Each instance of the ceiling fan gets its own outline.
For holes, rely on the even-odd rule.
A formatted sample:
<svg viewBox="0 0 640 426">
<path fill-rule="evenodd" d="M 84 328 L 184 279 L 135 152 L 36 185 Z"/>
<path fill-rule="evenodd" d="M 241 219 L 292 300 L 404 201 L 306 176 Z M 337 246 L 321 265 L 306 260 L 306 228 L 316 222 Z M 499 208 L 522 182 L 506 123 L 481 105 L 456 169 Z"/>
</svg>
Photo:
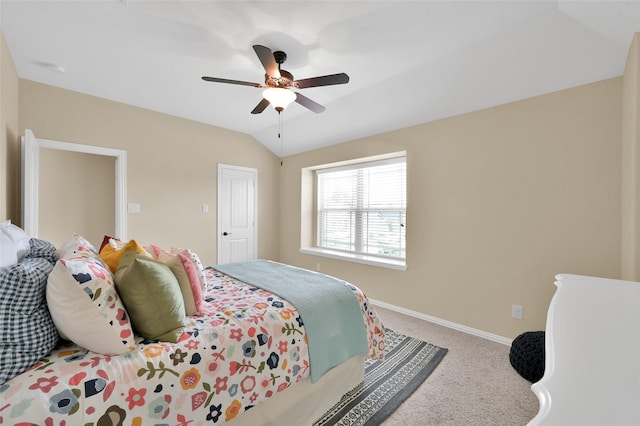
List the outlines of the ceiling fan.
<svg viewBox="0 0 640 426">
<path fill-rule="evenodd" d="M 280 51 L 273 52 L 267 47 L 254 44 L 253 48 L 266 71 L 264 84 L 205 76 L 201 78 L 206 81 L 242 85 L 251 86 L 259 88 L 266 88 L 263 93 L 263 98 L 250 113 L 259 115 L 270 103 L 280 114 L 293 100 L 317 114 L 323 112 L 326 108 L 305 96 L 292 90 L 331 85 L 345 84 L 349 82 L 349 75 L 341 73 L 296 80 L 291 73 L 280 68 L 287 58 L 286 52 Z"/>
</svg>

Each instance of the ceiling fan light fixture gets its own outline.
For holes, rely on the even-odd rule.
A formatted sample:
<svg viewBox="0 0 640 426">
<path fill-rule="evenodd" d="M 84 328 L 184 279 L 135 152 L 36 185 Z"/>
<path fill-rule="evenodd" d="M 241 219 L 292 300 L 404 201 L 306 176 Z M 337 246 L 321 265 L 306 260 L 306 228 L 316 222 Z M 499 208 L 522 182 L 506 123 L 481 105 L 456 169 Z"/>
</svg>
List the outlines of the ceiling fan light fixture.
<svg viewBox="0 0 640 426">
<path fill-rule="evenodd" d="M 263 91 L 263 98 L 267 100 L 273 106 L 275 110 L 281 112 L 291 103 L 296 100 L 296 94 L 292 91 L 287 89 L 279 88 L 269 88 Z"/>
</svg>

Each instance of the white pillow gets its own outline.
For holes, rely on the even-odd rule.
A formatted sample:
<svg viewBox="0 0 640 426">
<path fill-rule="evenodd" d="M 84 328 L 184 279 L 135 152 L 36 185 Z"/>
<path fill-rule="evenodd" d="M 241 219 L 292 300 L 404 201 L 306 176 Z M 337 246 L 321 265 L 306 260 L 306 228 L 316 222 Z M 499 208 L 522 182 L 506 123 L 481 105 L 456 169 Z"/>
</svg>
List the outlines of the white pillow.
<svg viewBox="0 0 640 426">
<path fill-rule="evenodd" d="M 71 239 L 60 246 L 57 250 L 57 255 L 59 259 L 84 258 L 98 258 L 99 256 L 98 252 L 92 244 L 79 234 L 73 232 Z"/>
<path fill-rule="evenodd" d="M 129 317 L 116 290 L 112 274 L 99 257 L 74 257 L 67 259 L 59 259 L 49 275 L 46 290 L 47 303 L 53 321 L 62 337 L 96 353 L 111 355 L 119 355 L 135 350 L 135 338 Z"/>
<path fill-rule="evenodd" d="M 23 230 L 15 225 L 11 224 L 10 220 L 0 222 L 0 267 L 10 266 L 19 262 L 26 254 L 30 248 L 29 242 L 30 238 L 28 234 Z"/>
</svg>

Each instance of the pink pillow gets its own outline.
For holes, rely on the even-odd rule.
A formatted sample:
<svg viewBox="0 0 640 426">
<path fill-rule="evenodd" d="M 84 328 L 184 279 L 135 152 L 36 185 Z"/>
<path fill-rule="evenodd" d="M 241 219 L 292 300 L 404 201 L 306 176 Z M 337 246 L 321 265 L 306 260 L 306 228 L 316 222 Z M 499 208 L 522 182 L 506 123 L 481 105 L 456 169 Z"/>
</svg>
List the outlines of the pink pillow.
<svg viewBox="0 0 640 426">
<path fill-rule="evenodd" d="M 197 270 L 193 263 L 185 256 L 180 253 L 178 256 L 185 271 L 189 280 L 190 286 L 193 296 L 197 313 L 201 312 L 202 293 L 202 289 Z"/>
<path fill-rule="evenodd" d="M 199 257 L 196 253 L 189 249 L 183 249 L 176 247 L 171 247 L 171 253 L 178 254 L 182 254 L 186 256 L 194 265 L 198 274 L 198 277 L 200 281 L 202 291 L 204 291 L 206 287 L 206 278 L 203 266 Z"/>
<path fill-rule="evenodd" d="M 186 315 L 195 315 L 201 313 L 202 301 L 202 290 L 197 270 L 193 263 L 185 256 L 181 254 L 174 254 L 166 251 L 152 244 L 153 255 L 161 262 L 169 267 L 178 281 L 184 300 Z"/>
</svg>

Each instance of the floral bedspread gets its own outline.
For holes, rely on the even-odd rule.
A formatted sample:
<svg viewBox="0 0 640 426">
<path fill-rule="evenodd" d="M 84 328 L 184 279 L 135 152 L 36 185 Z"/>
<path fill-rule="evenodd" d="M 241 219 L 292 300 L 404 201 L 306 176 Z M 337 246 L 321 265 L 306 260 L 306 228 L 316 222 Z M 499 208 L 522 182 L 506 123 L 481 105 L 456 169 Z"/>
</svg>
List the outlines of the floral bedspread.
<svg viewBox="0 0 640 426">
<path fill-rule="evenodd" d="M 206 306 L 202 315 L 188 317 L 186 329 L 177 344 L 137 340 L 138 349 L 124 355 L 107 356 L 94 353 L 69 343 L 60 345 L 29 370 L 0 386 L 0 425 L 132 425 L 198 425 L 224 423 L 310 375 L 309 360 L 304 325 L 295 308 L 285 300 L 208 268 L 205 294 Z M 359 300 L 369 339 L 370 357 L 382 359 L 384 347 L 384 329 L 365 296 L 357 287 L 349 285 Z"/>
</svg>

